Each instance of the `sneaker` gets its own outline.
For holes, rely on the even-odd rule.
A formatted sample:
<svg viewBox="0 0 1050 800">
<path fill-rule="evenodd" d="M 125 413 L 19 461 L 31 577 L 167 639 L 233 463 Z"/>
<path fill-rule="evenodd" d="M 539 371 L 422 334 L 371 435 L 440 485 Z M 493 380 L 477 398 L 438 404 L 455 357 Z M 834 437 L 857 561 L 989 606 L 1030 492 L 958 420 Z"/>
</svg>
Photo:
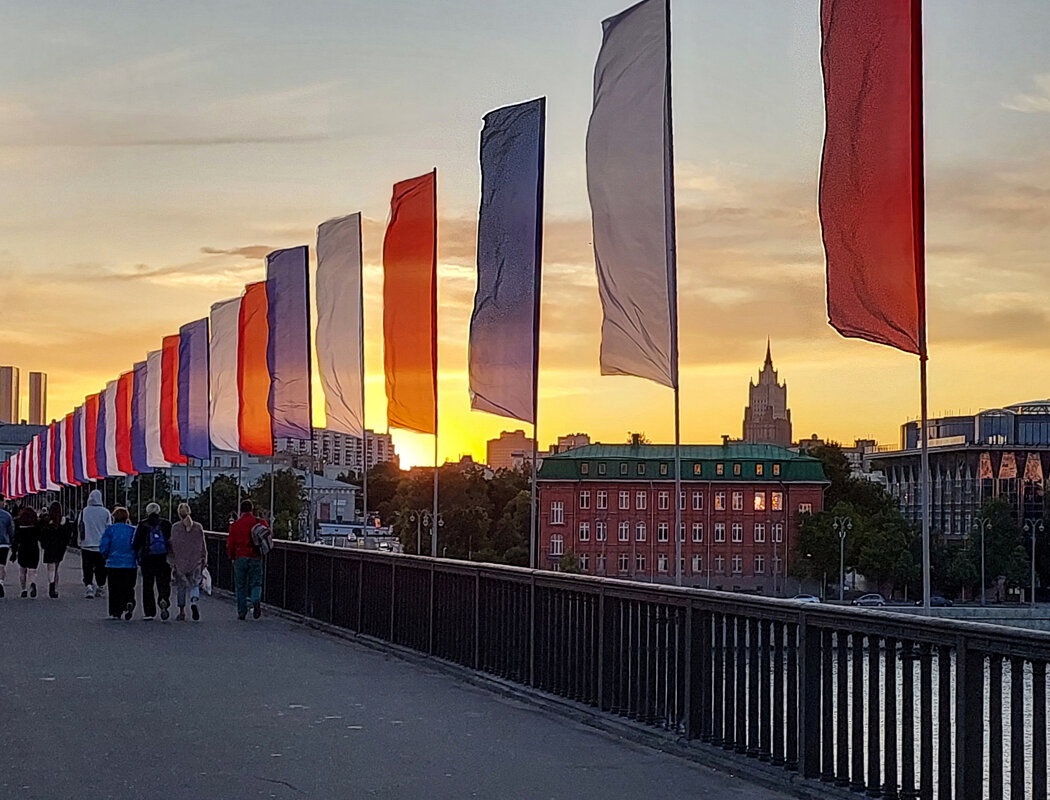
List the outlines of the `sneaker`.
<svg viewBox="0 0 1050 800">
<path fill-rule="evenodd" d="M 37 595 L 37 589 L 35 583 L 30 583 L 30 597 L 34 599 Z"/>
<path fill-rule="evenodd" d="M 252 614 L 254 619 L 257 619 L 261 617 L 261 604 L 259 601 L 255 601 L 252 605 Z"/>
<path fill-rule="evenodd" d="M 168 610 L 169 606 L 169 601 L 165 599 L 161 599 L 159 602 L 161 620 L 164 621 L 169 620 L 170 614 Z"/>
<path fill-rule="evenodd" d="M 95 597 L 100 599 L 105 597 L 105 588 L 102 586 L 98 586 L 94 588 L 94 593 Z"/>
<path fill-rule="evenodd" d="M 133 600 L 127 603 L 125 608 L 124 619 L 126 621 L 130 621 L 132 617 L 135 604 Z"/>
<path fill-rule="evenodd" d="M 185 610 L 181 607 L 174 621 L 185 621 L 186 619 Z"/>
<path fill-rule="evenodd" d="M 237 618 L 239 619 L 237 620 L 244 621 L 246 618 L 246 614 L 238 614 Z"/>
<path fill-rule="evenodd" d="M 49 598 L 58 598 L 58 594 L 56 586 L 54 582 L 50 582 L 49 587 Z"/>
<path fill-rule="evenodd" d="M 95 589 L 93 585 L 87 585 L 85 588 L 85 599 L 93 599 L 95 596 Z"/>
<path fill-rule="evenodd" d="M 27 598 L 28 594 L 27 590 L 22 589 L 20 597 L 23 598 Z"/>
<path fill-rule="evenodd" d="M 194 621 L 199 621 L 200 615 L 197 604 L 191 604 L 191 616 Z"/>
<path fill-rule="evenodd" d="M 5 596 L 5 592 L 4 587 L 2 583 L 0 583 L 0 598 L 2 598 Z"/>
<path fill-rule="evenodd" d="M 143 621 L 152 621 L 155 619 L 155 615 L 148 615 L 143 617 Z"/>
</svg>

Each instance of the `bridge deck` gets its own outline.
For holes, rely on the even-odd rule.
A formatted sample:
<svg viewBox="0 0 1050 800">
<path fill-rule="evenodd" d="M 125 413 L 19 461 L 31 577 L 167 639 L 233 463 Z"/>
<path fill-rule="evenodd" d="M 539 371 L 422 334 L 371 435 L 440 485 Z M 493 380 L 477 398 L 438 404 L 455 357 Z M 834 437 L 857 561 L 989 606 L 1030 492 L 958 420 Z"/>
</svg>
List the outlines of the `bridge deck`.
<svg viewBox="0 0 1050 800">
<path fill-rule="evenodd" d="M 442 673 L 273 617 L 239 623 L 229 602 L 205 597 L 201 623 L 143 622 L 139 611 L 130 623 L 107 620 L 104 600 L 84 600 L 75 553 L 67 563 L 58 601 L 45 597 L 20 600 L 9 566 L 6 598 L 0 601 L 0 726 L 0 797 L 21 799 L 88 798 L 325 798 L 603 798 L 682 797 L 760 800 L 785 797 L 670 755 L 641 747 L 462 682 Z"/>
</svg>

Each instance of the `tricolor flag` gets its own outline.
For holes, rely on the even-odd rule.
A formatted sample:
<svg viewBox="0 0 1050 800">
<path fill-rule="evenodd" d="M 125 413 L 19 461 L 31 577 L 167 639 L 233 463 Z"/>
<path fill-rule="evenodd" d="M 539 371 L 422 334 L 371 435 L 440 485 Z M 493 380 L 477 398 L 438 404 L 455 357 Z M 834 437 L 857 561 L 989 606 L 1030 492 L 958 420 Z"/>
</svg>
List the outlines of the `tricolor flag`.
<svg viewBox="0 0 1050 800">
<path fill-rule="evenodd" d="M 266 283 L 268 332 L 267 363 L 271 381 L 268 397 L 272 436 L 309 441 L 312 436 L 309 290 L 308 271 L 308 247 L 301 246 L 269 253 L 266 260 Z"/>
<path fill-rule="evenodd" d="M 217 449 L 238 452 L 240 445 L 238 422 L 240 403 L 238 388 L 238 356 L 239 324 L 241 297 L 214 304 L 211 308 L 210 324 L 209 365 L 211 403 L 210 408 L 210 440 Z"/>
<path fill-rule="evenodd" d="M 162 344 L 160 414 L 161 440 L 164 457 L 170 464 L 185 464 L 187 460 L 181 449 L 179 424 L 178 423 L 178 392 L 179 348 L 180 338 L 177 334 L 163 337 Z"/>
<path fill-rule="evenodd" d="M 920 0 L 822 0 L 821 11 L 823 67 L 826 125 L 820 180 L 819 207 L 827 265 L 827 297 L 829 322 L 841 334 L 891 346 L 910 353 L 925 354 L 924 204 L 921 29 Z"/>
<path fill-rule="evenodd" d="M 209 350 L 208 319 L 204 318 L 181 326 L 179 334 L 177 412 L 181 451 L 185 456 L 203 460 L 210 458 L 209 419 L 209 377 L 208 354 Z"/>
<path fill-rule="evenodd" d="M 239 308 L 238 362 L 238 384 L 239 406 L 238 418 L 239 450 L 254 455 L 273 455 L 273 439 L 269 409 L 270 377 L 267 362 L 267 349 L 269 335 L 267 293 L 267 283 L 262 281 L 247 285 Z"/>
<path fill-rule="evenodd" d="M 391 214 L 383 245 L 384 287 L 384 353 L 388 422 L 389 426 L 435 435 L 437 431 L 437 339 L 436 316 L 437 283 L 436 264 L 436 171 L 395 184 L 391 204 Z"/>
</svg>

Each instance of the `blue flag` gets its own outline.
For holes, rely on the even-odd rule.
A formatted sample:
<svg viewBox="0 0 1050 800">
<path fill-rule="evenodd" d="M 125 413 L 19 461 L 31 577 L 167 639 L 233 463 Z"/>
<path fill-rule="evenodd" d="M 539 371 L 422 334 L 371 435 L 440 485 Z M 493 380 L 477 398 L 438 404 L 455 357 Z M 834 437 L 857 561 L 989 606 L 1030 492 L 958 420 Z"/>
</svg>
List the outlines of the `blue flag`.
<svg viewBox="0 0 1050 800">
<path fill-rule="evenodd" d="M 210 459 L 209 406 L 209 350 L 208 317 L 184 325 L 180 328 L 177 406 L 177 415 L 180 439 L 180 450 L 184 456 L 200 459 Z"/>
<path fill-rule="evenodd" d="M 268 399 L 268 405 L 272 421 L 272 437 L 277 438 L 286 437 L 301 440 L 310 440 L 312 435 L 309 289 L 308 278 L 308 250 L 305 246 L 271 252 L 267 257 L 266 288 L 268 308 L 269 333 L 267 347 L 267 363 L 271 380 Z"/>
</svg>

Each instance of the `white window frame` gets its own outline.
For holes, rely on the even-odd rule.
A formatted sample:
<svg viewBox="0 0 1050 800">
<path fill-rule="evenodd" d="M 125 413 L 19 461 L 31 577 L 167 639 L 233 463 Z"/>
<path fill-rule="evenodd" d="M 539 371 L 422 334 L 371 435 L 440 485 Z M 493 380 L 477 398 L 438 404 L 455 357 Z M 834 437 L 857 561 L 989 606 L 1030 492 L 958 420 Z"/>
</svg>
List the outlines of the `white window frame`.
<svg viewBox="0 0 1050 800">
<path fill-rule="evenodd" d="M 659 522 L 657 530 L 657 542 L 667 542 L 669 539 L 669 524 L 666 522 Z"/>
<path fill-rule="evenodd" d="M 726 540 L 726 528 L 724 522 L 715 522 L 714 537 L 714 541 L 717 543 L 724 543 Z"/>
<path fill-rule="evenodd" d="M 743 491 L 734 491 L 732 494 L 732 509 L 735 511 L 739 510 L 743 510 Z"/>
<path fill-rule="evenodd" d="M 618 506 L 619 510 L 628 510 L 630 507 L 630 492 L 626 490 L 621 490 L 619 493 L 619 502 Z"/>
<path fill-rule="evenodd" d="M 647 491 L 636 491 L 636 510 L 645 510 L 647 506 Z"/>
<path fill-rule="evenodd" d="M 608 505 L 607 500 L 607 490 L 596 490 L 596 509 L 601 510 L 606 510 Z"/>
<path fill-rule="evenodd" d="M 692 522 L 692 541 L 695 543 L 703 543 L 703 522 Z"/>
<path fill-rule="evenodd" d="M 731 557 L 731 569 L 733 575 L 742 575 L 742 555 L 738 554 Z"/>
<path fill-rule="evenodd" d="M 753 510 L 762 512 L 766 511 L 766 491 L 754 491 Z"/>
<path fill-rule="evenodd" d="M 581 490 L 579 496 L 579 508 L 585 510 L 590 508 L 590 490 Z"/>
<path fill-rule="evenodd" d="M 760 554 L 754 556 L 754 575 L 765 575 L 765 556 Z"/>
<path fill-rule="evenodd" d="M 765 524 L 761 522 L 756 522 L 754 525 L 754 543 L 765 543 Z"/>
<path fill-rule="evenodd" d="M 741 543 L 743 539 L 742 531 L 743 527 L 742 523 L 737 522 L 732 524 L 731 533 L 731 539 L 733 543 Z"/>
<path fill-rule="evenodd" d="M 630 567 L 629 553 L 620 553 L 618 557 L 618 572 L 621 574 L 628 574 Z"/>
<path fill-rule="evenodd" d="M 667 554 L 658 554 L 657 569 L 659 573 L 668 573 L 669 560 Z"/>
<path fill-rule="evenodd" d="M 620 521 L 618 525 L 618 542 L 628 542 L 630 539 L 630 523 L 627 521 Z"/>
<path fill-rule="evenodd" d="M 635 541 L 642 542 L 646 541 L 647 531 L 645 522 L 638 522 L 635 527 Z"/>
<path fill-rule="evenodd" d="M 603 520 L 597 520 L 595 523 L 595 540 L 598 541 L 603 542 L 607 540 L 607 522 Z"/>
<path fill-rule="evenodd" d="M 703 510 L 703 492 L 698 490 L 693 492 L 693 510 Z"/>
<path fill-rule="evenodd" d="M 578 536 L 578 540 L 581 542 L 585 542 L 590 541 L 590 525 L 589 521 L 581 521 L 579 525 Z"/>
<path fill-rule="evenodd" d="M 698 554 L 694 554 L 692 557 L 692 570 L 693 574 L 702 574 L 703 568 L 703 564 L 702 555 Z"/>
<path fill-rule="evenodd" d="M 715 493 L 714 510 L 717 511 L 726 511 L 726 492 L 722 491 Z"/>
<path fill-rule="evenodd" d="M 668 510 L 669 506 L 669 491 L 660 491 L 658 494 L 658 510 Z"/>
<path fill-rule="evenodd" d="M 564 553 L 564 537 L 560 534 L 555 534 L 551 536 L 550 545 L 550 556 L 555 557 L 562 556 Z"/>
<path fill-rule="evenodd" d="M 564 501 L 552 501 L 550 512 L 550 524 L 555 525 L 564 525 Z"/>
</svg>

